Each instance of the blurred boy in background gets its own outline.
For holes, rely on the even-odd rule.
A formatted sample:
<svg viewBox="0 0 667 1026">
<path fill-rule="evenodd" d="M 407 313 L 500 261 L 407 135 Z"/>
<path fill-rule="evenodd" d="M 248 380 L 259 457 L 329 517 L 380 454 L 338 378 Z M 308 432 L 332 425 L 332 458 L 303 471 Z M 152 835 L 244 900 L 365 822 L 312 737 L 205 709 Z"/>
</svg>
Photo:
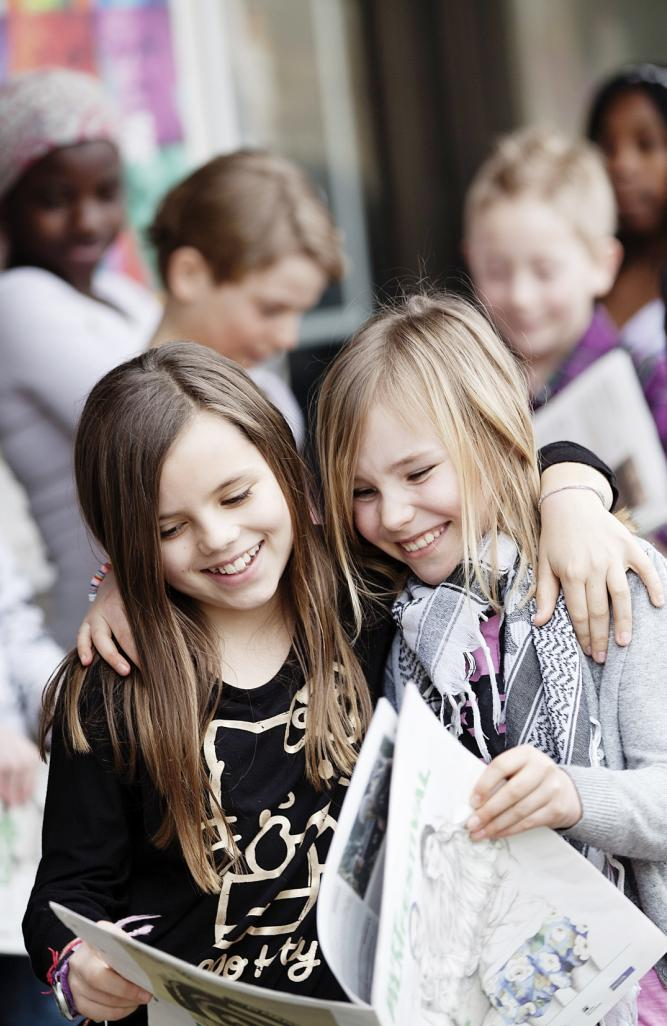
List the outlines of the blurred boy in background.
<svg viewBox="0 0 667 1026">
<path fill-rule="evenodd" d="M 617 327 L 597 301 L 610 291 L 622 259 L 622 247 L 615 237 L 616 207 L 612 188 L 598 150 L 587 142 L 572 142 L 544 129 L 524 129 L 503 138 L 475 176 L 466 199 L 464 249 L 477 291 L 497 326 L 515 352 L 526 360 L 534 406 L 538 407 L 557 394 L 588 367 L 620 343 Z M 667 353 L 647 367 L 628 347 L 663 446 L 667 451 Z"/>
</svg>

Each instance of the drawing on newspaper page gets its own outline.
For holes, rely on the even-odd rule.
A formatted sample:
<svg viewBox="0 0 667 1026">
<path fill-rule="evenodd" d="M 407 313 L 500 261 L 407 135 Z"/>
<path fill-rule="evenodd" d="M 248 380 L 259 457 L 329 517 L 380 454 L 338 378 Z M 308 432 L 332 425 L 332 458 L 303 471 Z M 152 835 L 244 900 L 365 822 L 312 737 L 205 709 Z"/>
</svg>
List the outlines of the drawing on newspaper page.
<svg viewBox="0 0 667 1026">
<path fill-rule="evenodd" d="M 484 767 L 446 732 L 410 685 L 402 708 L 396 736 L 384 870 L 384 883 L 371 1002 L 382 1023 L 445 1026 L 505 1026 L 509 1024 L 568 1026 L 597 1022 L 667 950 L 667 938 L 591 864 L 554 832 L 541 828 L 498 842 L 471 842 L 463 825 L 471 812 L 467 799 Z"/>
</svg>

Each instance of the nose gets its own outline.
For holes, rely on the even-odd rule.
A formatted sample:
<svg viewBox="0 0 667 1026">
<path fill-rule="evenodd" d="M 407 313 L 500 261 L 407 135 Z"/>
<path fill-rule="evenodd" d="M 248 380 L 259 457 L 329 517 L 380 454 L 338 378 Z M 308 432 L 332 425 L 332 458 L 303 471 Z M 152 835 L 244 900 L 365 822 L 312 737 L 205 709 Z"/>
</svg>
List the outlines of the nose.
<svg viewBox="0 0 667 1026">
<path fill-rule="evenodd" d="M 206 518 L 201 520 L 197 529 L 197 546 L 202 555 L 209 557 L 215 554 L 224 555 L 234 555 L 226 550 L 238 540 L 242 531 L 238 523 L 228 515 L 228 511 L 221 511 L 209 514 Z"/>
<path fill-rule="evenodd" d="M 73 227 L 76 233 L 83 236 L 97 236 L 100 232 L 103 226 L 103 220 L 104 212 L 101 204 L 91 197 L 81 198 L 72 211 L 72 219 Z"/>
<path fill-rule="evenodd" d="M 512 309 L 523 310 L 530 306 L 533 300 L 533 295 L 534 291 L 532 282 L 529 275 L 525 273 L 517 273 L 512 276 L 508 286 L 508 296 L 509 304 Z"/>
<path fill-rule="evenodd" d="M 402 491 L 382 496 L 380 515 L 383 528 L 389 533 L 397 533 L 404 529 L 412 521 L 414 510 L 407 496 Z"/>
<path fill-rule="evenodd" d="M 614 146 L 606 152 L 608 172 L 613 181 L 623 183 L 633 178 L 638 169 L 638 153 L 636 147 L 626 144 Z"/>
<path fill-rule="evenodd" d="M 290 315 L 282 318 L 280 322 L 276 327 L 274 338 L 274 344 L 277 352 L 287 352 L 292 350 L 296 347 L 299 337 L 300 322 L 301 318 L 296 315 Z"/>
</svg>

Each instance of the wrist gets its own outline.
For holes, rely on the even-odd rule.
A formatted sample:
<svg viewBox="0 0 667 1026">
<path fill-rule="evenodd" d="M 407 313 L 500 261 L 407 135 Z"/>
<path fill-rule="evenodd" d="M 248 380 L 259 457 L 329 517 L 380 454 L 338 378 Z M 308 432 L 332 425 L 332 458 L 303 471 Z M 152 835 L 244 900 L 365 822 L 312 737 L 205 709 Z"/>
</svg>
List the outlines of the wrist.
<svg viewBox="0 0 667 1026">
<path fill-rule="evenodd" d="M 541 513 L 544 502 L 563 493 L 569 493 L 576 492 L 582 494 L 589 493 L 596 496 L 605 511 L 608 512 L 609 508 L 605 495 L 602 490 L 591 484 L 573 483 L 567 483 L 546 491 L 542 491 L 538 500 L 537 509 Z"/>
<path fill-rule="evenodd" d="M 70 958 L 82 943 L 81 938 L 74 938 L 60 953 L 53 952 L 53 964 L 47 975 L 47 981 L 50 983 L 55 1002 L 60 1013 L 65 1019 L 72 1022 L 77 1020 L 81 1014 L 78 1010 L 69 983 Z"/>
<path fill-rule="evenodd" d="M 566 790 L 566 799 L 565 806 L 559 827 L 560 830 L 566 831 L 573 828 L 581 819 L 583 815 L 583 809 L 580 796 L 576 785 L 566 770 L 561 768 L 561 773 L 564 779 Z"/>
<path fill-rule="evenodd" d="M 611 486 L 605 476 L 586 464 L 572 463 L 559 463 L 545 469 L 542 474 L 540 491 L 542 495 L 563 486 L 574 485 L 588 485 L 603 495 L 605 509 L 610 510 L 613 500 L 613 494 Z"/>
</svg>

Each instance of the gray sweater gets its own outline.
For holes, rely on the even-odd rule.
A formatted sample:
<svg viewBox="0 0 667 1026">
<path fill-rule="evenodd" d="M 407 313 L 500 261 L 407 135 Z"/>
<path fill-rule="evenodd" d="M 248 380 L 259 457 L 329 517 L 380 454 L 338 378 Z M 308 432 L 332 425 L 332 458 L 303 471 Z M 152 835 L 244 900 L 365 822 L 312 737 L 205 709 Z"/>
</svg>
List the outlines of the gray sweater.
<svg viewBox="0 0 667 1026">
<path fill-rule="evenodd" d="M 605 766 L 601 768 L 570 766 L 564 767 L 577 786 L 584 814 L 576 826 L 565 832 L 566 836 L 590 844 L 623 859 L 626 864 L 626 892 L 658 926 L 667 934 L 667 607 L 654 609 L 638 576 L 628 574 L 633 607 L 633 640 L 626 649 L 615 645 L 611 629 L 607 662 L 601 666 L 590 659 L 584 661 L 583 673 L 590 713 L 600 723 Z M 642 543 L 658 572 L 667 597 L 667 562 L 649 543 Z M 663 984 L 667 987 L 667 955 L 656 967 Z"/>
</svg>

